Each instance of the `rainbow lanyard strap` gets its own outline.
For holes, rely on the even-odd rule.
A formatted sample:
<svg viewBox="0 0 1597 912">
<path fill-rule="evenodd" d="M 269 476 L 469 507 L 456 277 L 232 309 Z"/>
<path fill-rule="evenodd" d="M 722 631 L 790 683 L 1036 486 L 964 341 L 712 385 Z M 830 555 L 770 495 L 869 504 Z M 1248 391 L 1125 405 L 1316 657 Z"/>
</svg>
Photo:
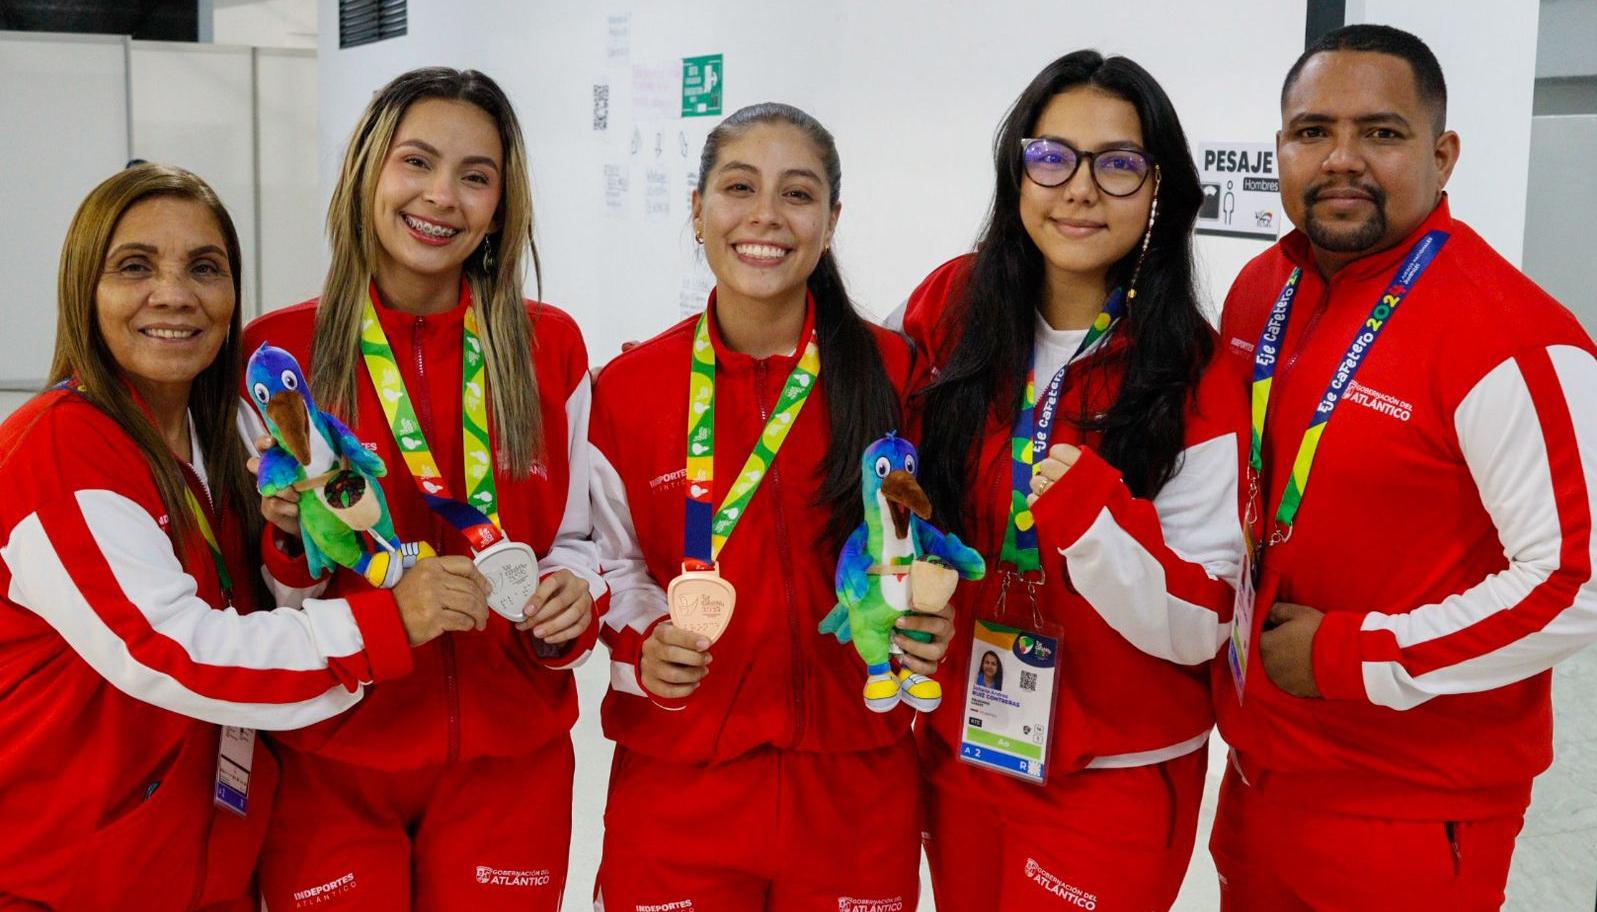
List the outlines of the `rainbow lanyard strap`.
<svg viewBox="0 0 1597 912">
<path fill-rule="evenodd" d="M 414 480 L 429 507 L 460 531 L 476 553 L 484 550 L 504 537 L 500 527 L 487 417 L 483 357 L 474 305 L 468 303 L 463 322 L 462 405 L 463 458 L 468 500 L 455 499 L 436 462 L 421 427 L 391 347 L 383 331 L 376 310 L 376 289 L 373 283 L 365 305 L 360 336 L 360 349 L 395 441 Z"/>
<path fill-rule="evenodd" d="M 693 340 L 687 421 L 687 494 L 684 530 L 684 553 L 688 561 L 702 565 L 700 569 L 712 567 L 775 459 L 816 384 L 820 367 L 819 349 L 813 329 L 799 359 L 788 376 L 778 400 L 750 454 L 718 509 L 712 512 L 713 475 L 715 442 L 715 356 L 706 312 L 698 319 Z"/>
<path fill-rule="evenodd" d="M 224 600 L 230 607 L 233 600 L 233 585 L 218 538 L 210 520 L 211 511 L 201 499 L 194 489 L 202 484 L 193 470 L 187 465 L 180 462 L 180 469 L 184 476 L 184 492 L 186 504 L 211 555 Z M 220 523 L 219 510 L 217 516 Z"/>
<path fill-rule="evenodd" d="M 1274 517 L 1275 527 L 1264 544 L 1273 545 L 1288 541 L 1304 495 L 1320 442 L 1331 418 L 1359 368 L 1396 311 L 1450 237 L 1446 231 L 1431 230 L 1413 246 L 1357 332 L 1322 395 L 1300 441 L 1288 482 Z M 1280 347 L 1302 273 L 1301 267 L 1293 270 L 1276 301 L 1255 348 L 1251 396 L 1250 488 L 1246 524 L 1250 540 L 1253 523 L 1258 518 L 1256 504 L 1263 467 L 1263 439 L 1274 374 L 1280 357 Z"/>
<path fill-rule="evenodd" d="M 1092 351 L 1107 336 L 1125 312 L 1125 297 L 1122 290 L 1117 288 L 1111 294 L 1073 354 L 1052 378 L 1039 405 L 1037 394 L 1035 345 L 1028 369 L 1020 407 L 1017 412 L 1011 435 L 1012 481 L 1009 514 L 1000 559 L 1024 574 L 1040 570 L 1041 566 L 1035 522 L 1027 498 L 1032 493 L 1030 485 L 1036 464 L 1046 457 L 1052 434 L 1055 415 L 1066 375 L 1070 366 Z"/>
</svg>

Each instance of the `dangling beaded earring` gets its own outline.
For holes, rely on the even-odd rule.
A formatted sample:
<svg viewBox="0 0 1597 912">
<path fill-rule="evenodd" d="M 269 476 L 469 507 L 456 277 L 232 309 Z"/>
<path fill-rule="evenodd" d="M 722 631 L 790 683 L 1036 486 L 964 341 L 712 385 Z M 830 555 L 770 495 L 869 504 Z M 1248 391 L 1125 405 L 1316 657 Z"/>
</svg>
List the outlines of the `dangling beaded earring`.
<svg viewBox="0 0 1597 912">
<path fill-rule="evenodd" d="M 482 265 L 485 272 L 491 274 L 495 268 L 495 261 L 492 248 L 491 240 L 491 236 L 485 236 L 483 240 L 482 249 Z"/>
<path fill-rule="evenodd" d="M 1136 282 L 1145 259 L 1157 213 L 1158 195 L 1161 178 L 1161 171 L 1156 164 L 1155 169 L 1155 183 L 1153 196 L 1147 228 L 1142 239 L 1141 250 L 1131 278 L 1126 296 L 1128 303 L 1136 298 Z"/>
</svg>

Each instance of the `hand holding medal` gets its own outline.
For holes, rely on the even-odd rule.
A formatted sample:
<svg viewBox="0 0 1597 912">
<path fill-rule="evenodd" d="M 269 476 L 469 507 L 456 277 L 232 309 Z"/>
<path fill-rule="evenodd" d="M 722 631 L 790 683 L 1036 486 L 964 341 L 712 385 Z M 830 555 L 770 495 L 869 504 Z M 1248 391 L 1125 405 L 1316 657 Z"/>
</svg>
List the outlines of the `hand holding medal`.
<svg viewBox="0 0 1597 912">
<path fill-rule="evenodd" d="M 493 587 L 487 603 L 497 613 L 516 624 L 527 621 L 526 607 L 540 593 L 538 562 L 530 546 L 509 539 L 501 529 L 497 511 L 497 493 L 489 441 L 483 357 L 474 308 L 467 308 L 463 323 L 462 398 L 462 434 L 467 498 L 455 499 L 434 458 L 375 310 L 376 286 L 372 284 L 361 326 L 361 349 L 366 366 L 377 391 L 395 441 L 427 506 L 461 532 L 471 547 L 476 566 Z M 540 657 L 551 657 L 559 652 L 553 645 L 540 642 L 536 650 Z"/>
<path fill-rule="evenodd" d="M 700 317 L 695 330 L 690 376 L 686 468 L 688 491 L 685 513 L 683 572 L 670 582 L 666 595 L 672 623 L 682 636 L 674 648 L 687 649 L 688 635 L 704 639 L 704 650 L 724 633 L 731 620 L 737 597 L 733 585 L 720 576 L 715 561 L 763 480 L 816 383 L 820 364 L 818 345 L 812 333 L 748 459 L 727 492 L 720 508 L 712 513 L 715 436 L 715 356 L 706 313 Z"/>
<path fill-rule="evenodd" d="M 548 646 L 555 654 L 564 649 L 566 644 L 580 637 L 591 622 L 593 601 L 587 582 L 568 570 L 560 569 L 543 577 L 526 606 L 528 617 L 516 624 L 518 630 L 529 631 L 539 644 Z"/>
</svg>

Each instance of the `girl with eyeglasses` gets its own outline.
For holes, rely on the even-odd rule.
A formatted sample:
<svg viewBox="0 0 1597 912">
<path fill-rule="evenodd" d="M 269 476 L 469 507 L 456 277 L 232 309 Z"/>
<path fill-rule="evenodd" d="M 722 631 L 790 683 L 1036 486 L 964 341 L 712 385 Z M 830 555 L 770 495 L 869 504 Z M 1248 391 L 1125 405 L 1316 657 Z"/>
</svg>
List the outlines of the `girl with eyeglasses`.
<svg viewBox="0 0 1597 912">
<path fill-rule="evenodd" d="M 576 323 L 561 310 L 522 296 L 528 258 L 537 271 L 526 150 L 512 105 L 495 81 L 478 71 L 425 67 L 399 75 L 375 94 L 353 131 L 327 215 L 332 257 L 321 298 L 256 319 L 245 334 L 247 353 L 265 341 L 290 350 L 306 368 L 318 406 L 342 418 L 387 464 L 381 483 L 397 537 L 494 572 L 492 555 L 530 548 L 537 566 L 521 565 L 531 598 L 508 607 L 495 591 L 486 623 L 452 633 L 414 654 L 415 669 L 407 679 L 375 688 L 359 713 L 282 737 L 283 778 L 259 873 L 268 907 L 286 911 L 314 904 L 360 909 L 555 910 L 560 906 L 568 862 L 574 764 L 570 730 L 579 709 L 571 670 L 596 642 L 605 593 L 590 535 L 586 434 L 591 391 L 587 353 Z M 304 559 L 282 552 L 297 541 L 297 506 L 272 496 L 261 509 L 280 529 L 267 553 L 267 567 L 282 582 L 374 596 L 373 579 L 340 567 L 327 581 L 309 580 Z"/>
<path fill-rule="evenodd" d="M 1237 489 L 1248 425 L 1239 378 L 1213 362 L 1214 333 L 1198 308 L 1190 234 L 1203 196 L 1182 129 L 1165 91 L 1134 61 L 1083 50 L 1058 59 L 1037 75 L 1011 108 L 995 141 L 996 189 L 991 215 L 976 251 L 940 266 L 915 290 L 906 308 L 904 328 L 932 358 L 936 378 L 916 401 L 926 416 L 921 475 L 934 509 L 989 560 L 988 579 L 956 594 L 957 639 L 941 677 L 953 698 L 920 729 L 928 793 L 926 846 L 939 908 L 1051 909 L 1061 895 L 1103 909 L 1169 908 L 1177 895 L 1193 846 L 1212 721 L 1207 665 L 1225 640 L 1244 548 Z M 997 644 L 1019 671 L 997 707 L 991 690 L 974 688 L 980 656 Z"/>
</svg>

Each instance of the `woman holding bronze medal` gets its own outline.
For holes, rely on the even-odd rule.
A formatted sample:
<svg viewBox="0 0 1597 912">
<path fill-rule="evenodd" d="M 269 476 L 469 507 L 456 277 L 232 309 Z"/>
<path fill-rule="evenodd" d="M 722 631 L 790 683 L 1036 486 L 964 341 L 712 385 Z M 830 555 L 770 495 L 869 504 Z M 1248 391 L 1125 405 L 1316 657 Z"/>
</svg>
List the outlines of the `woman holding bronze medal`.
<svg viewBox="0 0 1597 912">
<path fill-rule="evenodd" d="M 862 519 L 861 456 L 870 442 L 900 426 L 901 399 L 915 379 L 915 358 L 904 339 L 864 322 L 853 309 L 829 249 L 840 210 L 841 168 L 832 136 L 808 114 L 786 105 L 762 103 L 733 113 L 707 137 L 693 200 L 693 228 L 717 281 L 705 311 L 610 361 L 597 381 L 593 419 L 595 528 L 614 602 L 602 625 L 612 658 L 611 688 L 603 706 L 605 733 L 616 741 L 597 893 L 607 908 L 806 909 L 877 900 L 913 909 L 918 888 L 919 787 L 907 707 L 874 714 L 860 699 L 866 670 L 854 652 L 816 629 L 837 601 L 834 585 L 838 548 Z M 897 636 L 906 669 L 930 675 L 946 648 L 951 625 L 942 614 L 901 617 L 898 629 L 931 633 L 931 643 Z"/>
<path fill-rule="evenodd" d="M 335 891 L 359 908 L 557 909 L 568 859 L 573 759 L 569 731 L 578 709 L 569 671 L 595 643 L 604 590 L 590 536 L 586 429 L 591 394 L 586 351 L 576 324 L 558 309 L 521 297 L 527 254 L 537 270 L 525 149 L 511 104 L 493 80 L 477 72 L 430 68 L 404 73 L 376 93 L 354 130 L 328 214 L 332 259 L 321 299 L 269 314 L 249 326 L 245 351 L 270 342 L 309 366 L 308 379 L 320 407 L 341 418 L 387 465 L 382 486 L 399 540 L 427 543 L 440 554 L 470 556 L 493 587 L 487 628 L 453 634 L 416 653 L 414 673 L 396 686 L 375 689 L 361 712 L 282 738 L 283 782 L 260 870 L 268 906 L 291 910 L 299 897 Z M 311 586 L 304 564 L 277 548 L 267 550 L 267 567 L 282 581 Z M 285 533 L 297 530 L 295 505 L 273 496 L 262 509 Z M 363 576 L 341 569 L 325 584 L 330 592 L 370 590 Z"/>
<path fill-rule="evenodd" d="M 1241 381 L 1212 358 L 1215 343 L 1194 292 L 1191 235 L 1202 192 L 1183 132 L 1168 97 L 1150 75 L 1131 60 L 1081 50 L 1053 62 L 1019 95 L 995 138 L 996 191 L 991 217 L 975 252 L 941 266 L 910 296 L 904 325 L 941 371 L 916 404 L 931 416 L 923 441 L 923 482 L 936 510 L 996 568 L 955 598 L 960 644 L 942 671 L 945 687 L 963 697 L 920 729 L 928 786 L 927 849 L 939 908 L 1023 910 L 1058 902 L 1039 882 L 1103 909 L 1169 908 L 1190 860 L 1213 720 L 1206 664 L 1226 637 L 1244 546 L 1237 491 L 1248 426 Z M 978 685 L 986 652 L 1000 653 L 1014 674 L 1001 692 Z"/>
</svg>

